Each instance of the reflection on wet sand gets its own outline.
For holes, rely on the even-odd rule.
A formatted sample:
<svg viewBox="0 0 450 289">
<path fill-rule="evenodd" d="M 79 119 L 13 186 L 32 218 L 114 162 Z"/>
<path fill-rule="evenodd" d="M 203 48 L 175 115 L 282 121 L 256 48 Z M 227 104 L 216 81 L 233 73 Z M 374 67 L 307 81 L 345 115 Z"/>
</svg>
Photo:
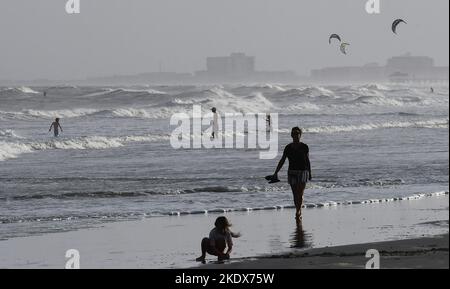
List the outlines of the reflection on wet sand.
<svg viewBox="0 0 450 289">
<path fill-rule="evenodd" d="M 291 248 L 305 248 L 309 247 L 308 240 L 309 235 L 304 233 L 306 232 L 303 229 L 303 227 L 302 220 L 297 220 L 296 223 L 296 227 L 290 238 Z"/>
</svg>

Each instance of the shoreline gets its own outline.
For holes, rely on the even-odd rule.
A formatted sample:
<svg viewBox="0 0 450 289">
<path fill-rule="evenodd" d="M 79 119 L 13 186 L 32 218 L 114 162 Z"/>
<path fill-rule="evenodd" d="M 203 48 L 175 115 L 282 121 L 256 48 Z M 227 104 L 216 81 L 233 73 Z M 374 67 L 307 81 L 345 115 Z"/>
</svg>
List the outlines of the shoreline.
<svg viewBox="0 0 450 289">
<path fill-rule="evenodd" d="M 256 266 L 277 268 L 285 263 L 277 264 L 280 256 L 292 256 L 320 248 L 338 248 L 345 246 L 356 248 L 361 245 L 348 244 L 367 244 L 397 240 L 413 239 L 448 234 L 449 230 L 449 195 L 444 195 L 397 201 L 323 207 L 319 209 L 304 209 L 304 221 L 300 225 L 294 221 L 294 210 L 290 209 L 224 213 L 233 224 L 233 231 L 243 233 L 242 237 L 235 240 L 231 263 L 223 265 L 208 264 L 200 267 L 225 268 L 250 268 L 252 259 L 265 261 Z M 81 253 L 81 269 L 100 268 L 191 268 L 198 265 L 195 261 L 200 252 L 200 242 L 211 230 L 217 214 L 208 215 L 186 215 L 181 217 L 155 218 L 104 224 L 85 229 L 26 237 L 21 237 L 0 241 L 0 268 L 64 268 L 66 250 L 75 249 Z M 297 268 L 296 258 L 280 258 L 289 261 L 283 268 Z M 273 256 L 271 262 L 267 263 L 267 256 Z M 216 261 L 208 255 L 207 261 Z M 346 258 L 334 256 L 340 261 Z"/>
</svg>

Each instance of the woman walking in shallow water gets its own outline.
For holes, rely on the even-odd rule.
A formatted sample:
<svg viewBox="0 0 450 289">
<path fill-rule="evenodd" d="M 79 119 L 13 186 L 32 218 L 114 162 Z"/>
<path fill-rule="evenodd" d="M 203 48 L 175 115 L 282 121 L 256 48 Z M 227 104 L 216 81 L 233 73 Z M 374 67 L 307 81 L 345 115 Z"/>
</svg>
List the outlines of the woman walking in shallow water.
<svg viewBox="0 0 450 289">
<path fill-rule="evenodd" d="M 278 180 L 278 174 L 285 162 L 286 158 L 289 160 L 288 181 L 291 187 L 293 193 L 294 201 L 296 208 L 296 219 L 299 220 L 302 218 L 301 210 L 303 201 L 303 196 L 306 185 L 306 183 L 312 179 L 310 159 L 309 158 L 309 147 L 300 141 L 302 135 L 302 131 L 299 127 L 294 127 L 291 132 L 291 137 L 293 138 L 293 142 L 287 145 L 284 150 L 283 155 L 276 169 L 275 173 L 272 177 L 273 180 Z"/>
</svg>

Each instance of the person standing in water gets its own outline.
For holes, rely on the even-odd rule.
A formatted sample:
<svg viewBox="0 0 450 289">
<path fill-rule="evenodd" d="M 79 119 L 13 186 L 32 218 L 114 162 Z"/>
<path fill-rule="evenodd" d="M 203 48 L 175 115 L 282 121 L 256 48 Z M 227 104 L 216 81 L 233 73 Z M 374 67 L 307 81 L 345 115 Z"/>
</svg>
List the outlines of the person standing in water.
<svg viewBox="0 0 450 289">
<path fill-rule="evenodd" d="M 217 137 L 218 137 L 218 129 L 219 131 L 218 118 L 217 110 L 214 106 L 212 109 L 213 117 L 213 121 L 212 125 L 213 125 L 212 137 L 213 139 Z"/>
<path fill-rule="evenodd" d="M 301 210 L 303 202 L 303 195 L 307 182 L 312 180 L 311 167 L 309 156 L 309 147 L 300 141 L 302 134 L 302 130 L 298 127 L 294 127 L 291 132 L 291 137 L 293 138 L 293 142 L 287 145 L 284 150 L 283 155 L 272 178 L 274 180 L 278 180 L 278 174 L 285 162 L 286 158 L 289 160 L 288 181 L 291 187 L 293 193 L 294 201 L 296 208 L 296 219 L 300 221 L 302 217 Z"/>
<path fill-rule="evenodd" d="M 50 127 L 49 132 L 53 129 L 54 131 L 54 136 L 57 137 L 59 136 L 59 130 L 60 128 L 62 133 L 63 131 L 63 130 L 59 122 L 60 119 L 58 118 L 57 117 L 53 123 L 52 123 Z"/>
<path fill-rule="evenodd" d="M 272 130 L 272 122 L 270 113 L 267 113 L 266 116 L 266 130 L 267 132 L 271 132 Z"/>
</svg>

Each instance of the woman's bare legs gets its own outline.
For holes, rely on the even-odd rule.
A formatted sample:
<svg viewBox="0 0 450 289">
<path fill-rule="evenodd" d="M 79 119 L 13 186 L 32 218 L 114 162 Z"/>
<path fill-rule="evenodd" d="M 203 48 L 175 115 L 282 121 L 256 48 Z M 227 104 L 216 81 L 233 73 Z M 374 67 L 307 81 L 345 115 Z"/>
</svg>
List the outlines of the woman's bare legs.
<svg viewBox="0 0 450 289">
<path fill-rule="evenodd" d="M 302 218 L 301 209 L 302 209 L 303 201 L 303 197 L 304 191 L 306 187 L 306 183 L 298 183 L 300 184 L 292 185 L 291 184 L 291 188 L 293 192 L 294 199 L 294 203 L 296 207 L 296 219 L 299 220 Z"/>
</svg>

